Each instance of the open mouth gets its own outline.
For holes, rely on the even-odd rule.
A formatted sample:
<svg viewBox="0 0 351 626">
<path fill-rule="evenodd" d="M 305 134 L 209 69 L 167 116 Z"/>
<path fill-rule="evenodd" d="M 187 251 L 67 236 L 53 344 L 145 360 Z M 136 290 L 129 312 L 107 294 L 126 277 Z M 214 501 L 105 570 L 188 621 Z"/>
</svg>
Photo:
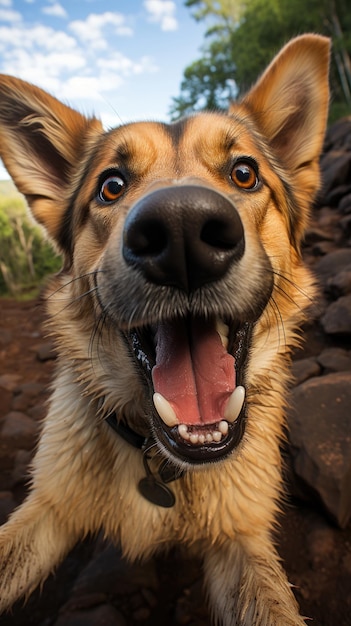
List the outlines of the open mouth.
<svg viewBox="0 0 351 626">
<path fill-rule="evenodd" d="M 243 436 L 245 424 L 245 397 L 244 374 L 252 325 L 248 323 L 242 324 L 227 324 L 220 320 L 189 316 L 163 321 L 156 326 L 134 329 L 127 335 L 135 357 L 145 376 L 149 392 L 152 396 L 154 408 L 152 418 L 154 435 L 164 449 L 183 463 L 202 464 L 224 458 L 238 445 Z"/>
</svg>

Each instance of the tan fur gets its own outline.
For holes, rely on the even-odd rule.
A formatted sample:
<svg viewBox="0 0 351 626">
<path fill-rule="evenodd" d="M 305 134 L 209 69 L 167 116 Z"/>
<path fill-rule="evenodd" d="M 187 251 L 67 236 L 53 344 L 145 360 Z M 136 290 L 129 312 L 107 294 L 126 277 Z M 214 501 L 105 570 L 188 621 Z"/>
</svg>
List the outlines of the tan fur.
<svg viewBox="0 0 351 626">
<path fill-rule="evenodd" d="M 181 128 L 176 146 L 163 125 L 154 123 L 131 124 L 105 134 L 97 120 L 88 120 L 40 90 L 17 79 L 4 76 L 0 78 L 0 154 L 19 189 L 26 195 L 33 214 L 64 254 L 64 271 L 52 281 L 47 299 L 51 330 L 59 353 L 54 389 L 33 465 L 31 494 L 0 530 L 0 609 L 7 609 L 21 595 L 30 593 L 53 569 L 79 539 L 102 528 L 131 559 L 150 556 L 158 550 L 180 542 L 195 547 L 204 559 L 204 574 L 214 620 L 224 626 L 296 626 L 304 624 L 271 539 L 281 491 L 281 464 L 279 447 L 284 423 L 283 415 L 291 347 L 296 343 L 296 330 L 314 293 L 312 278 L 300 259 L 299 245 L 308 219 L 308 206 L 319 185 L 318 164 L 326 121 L 328 98 L 328 39 L 306 34 L 287 45 L 242 102 L 231 106 L 230 115 L 205 113 L 194 116 Z M 141 288 L 119 256 L 123 224 L 136 201 L 153 190 L 191 182 L 218 190 L 233 199 L 245 230 L 245 254 L 226 280 L 203 287 L 205 306 L 194 298 L 194 307 L 207 307 L 211 314 L 241 314 L 253 306 L 265 276 L 261 261 L 266 253 L 273 268 L 274 290 L 255 326 L 247 365 L 246 380 L 248 417 L 244 437 L 236 449 L 223 461 L 190 468 L 171 485 L 177 500 L 173 508 L 163 508 L 150 503 L 137 492 L 137 483 L 144 475 L 141 450 L 131 447 L 102 420 L 103 415 L 113 410 L 138 432 L 148 434 L 144 389 L 120 330 L 155 319 L 154 303 L 140 301 Z M 120 155 L 128 152 L 135 182 L 115 208 L 98 204 L 95 199 L 98 177 L 106 168 L 117 167 Z M 259 192 L 248 194 L 232 188 L 220 168 L 228 157 L 228 137 L 236 138 L 229 150 L 233 156 L 246 155 L 258 161 L 262 186 Z M 92 274 L 102 267 L 105 273 L 95 275 L 104 298 L 111 288 L 106 277 L 117 275 L 115 289 L 125 295 L 117 324 L 104 324 Z M 157 316 L 167 315 L 167 302 L 159 298 Z M 74 235 L 70 246 L 63 236 L 68 228 Z"/>
</svg>

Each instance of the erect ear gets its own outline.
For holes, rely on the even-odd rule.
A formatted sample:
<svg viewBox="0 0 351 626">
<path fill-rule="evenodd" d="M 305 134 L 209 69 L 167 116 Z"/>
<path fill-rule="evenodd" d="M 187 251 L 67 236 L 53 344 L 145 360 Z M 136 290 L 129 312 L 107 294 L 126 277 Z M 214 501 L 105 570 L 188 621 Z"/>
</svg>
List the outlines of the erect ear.
<svg viewBox="0 0 351 626">
<path fill-rule="evenodd" d="M 267 139 L 276 155 L 294 176 L 294 187 L 299 195 L 303 206 L 310 202 L 318 187 L 319 182 L 318 163 L 323 142 L 327 118 L 329 98 L 328 80 L 330 45 L 329 39 L 318 35 L 308 34 L 295 38 L 282 49 L 253 88 L 242 100 L 242 104 L 255 119 L 260 129 Z"/>
<path fill-rule="evenodd" d="M 48 233 L 54 240 L 58 241 L 60 226 L 64 211 L 71 174 L 83 156 L 85 147 L 93 136 L 102 132 L 101 123 L 94 118 L 89 119 L 65 105 L 42 90 L 19 79 L 0 74 L 0 155 L 8 171 L 20 192 L 24 194 L 36 220 L 44 226 Z"/>
</svg>

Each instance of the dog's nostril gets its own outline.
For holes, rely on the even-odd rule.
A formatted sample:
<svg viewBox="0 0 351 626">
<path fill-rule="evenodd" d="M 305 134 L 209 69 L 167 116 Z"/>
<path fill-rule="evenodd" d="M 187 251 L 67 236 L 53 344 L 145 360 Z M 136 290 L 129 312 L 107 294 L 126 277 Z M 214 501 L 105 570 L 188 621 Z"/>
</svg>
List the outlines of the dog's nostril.
<svg viewBox="0 0 351 626">
<path fill-rule="evenodd" d="M 127 233 L 127 237 L 125 239 L 125 243 L 130 251 L 133 251 L 134 255 L 142 257 L 151 256 L 158 256 L 168 245 L 168 235 L 166 227 L 160 220 L 148 218 L 137 223 L 131 225 Z"/>
<path fill-rule="evenodd" d="M 227 221 L 221 221 L 213 219 L 206 222 L 201 231 L 200 238 L 202 242 L 219 250 L 231 250 L 237 246 L 243 235 L 242 228 L 239 228 L 239 233 L 237 227 L 233 228 L 233 225 Z"/>
</svg>

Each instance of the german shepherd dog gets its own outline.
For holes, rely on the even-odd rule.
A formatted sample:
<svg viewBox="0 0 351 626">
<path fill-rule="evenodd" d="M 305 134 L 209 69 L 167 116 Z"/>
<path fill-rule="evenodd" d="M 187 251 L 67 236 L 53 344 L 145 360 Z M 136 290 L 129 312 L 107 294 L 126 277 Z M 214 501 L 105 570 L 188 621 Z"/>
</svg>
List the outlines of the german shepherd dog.
<svg viewBox="0 0 351 626">
<path fill-rule="evenodd" d="M 294 626 L 304 624 L 272 540 L 282 489 L 280 448 L 291 348 L 297 343 L 297 332 L 314 292 L 312 277 L 301 261 L 300 245 L 308 219 L 309 207 L 319 184 L 319 157 L 322 147 L 328 108 L 329 39 L 316 35 L 302 35 L 285 46 L 249 93 L 226 114 L 217 112 L 199 113 L 171 124 L 148 122 L 127 124 L 106 132 L 96 118 L 89 119 L 37 88 L 9 75 L 0 78 L 0 112 L 1 156 L 18 189 L 24 194 L 33 214 L 63 255 L 63 270 L 52 281 L 48 295 L 49 328 L 56 342 L 58 358 L 54 387 L 33 464 L 30 494 L 0 531 L 0 606 L 3 610 L 42 582 L 80 538 L 102 529 L 130 559 L 146 558 L 179 542 L 203 558 L 204 578 L 214 622 L 227 626 Z"/>
</svg>

